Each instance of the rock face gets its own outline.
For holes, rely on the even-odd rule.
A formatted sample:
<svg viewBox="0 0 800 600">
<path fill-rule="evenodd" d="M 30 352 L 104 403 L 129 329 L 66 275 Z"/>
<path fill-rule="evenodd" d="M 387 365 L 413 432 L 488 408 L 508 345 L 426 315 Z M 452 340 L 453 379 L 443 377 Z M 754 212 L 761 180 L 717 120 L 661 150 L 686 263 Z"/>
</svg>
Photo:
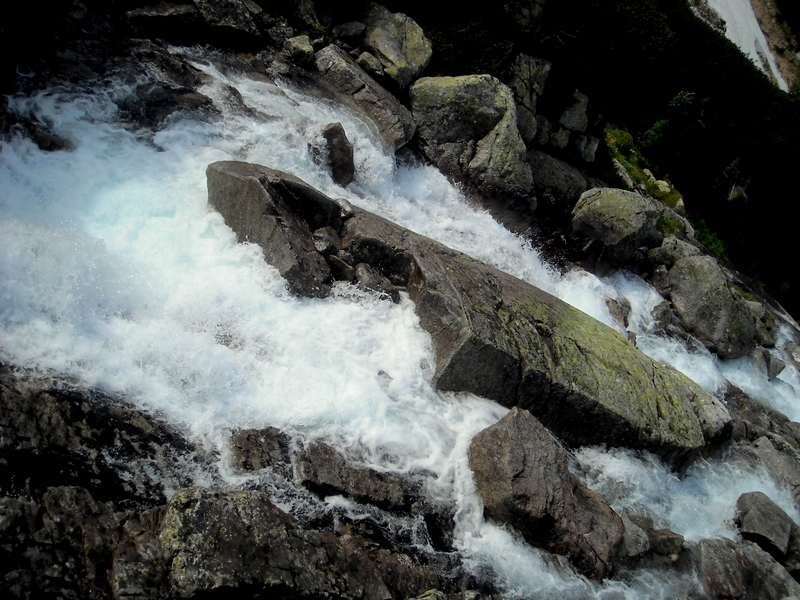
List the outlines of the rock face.
<svg viewBox="0 0 800 600">
<path fill-rule="evenodd" d="M 415 133 L 415 125 L 410 112 L 393 96 L 379 85 L 365 72 L 340 48 L 333 44 L 317 52 L 315 59 L 315 63 L 321 77 L 321 82 L 331 89 L 342 95 L 345 103 L 355 107 L 368 116 L 376 125 L 382 138 L 387 146 L 396 150 L 405 145 Z"/>
<path fill-rule="evenodd" d="M 364 45 L 379 59 L 383 66 L 383 72 L 401 89 L 405 88 L 413 82 L 429 64 L 432 56 L 432 44 L 415 21 L 402 13 L 393 14 L 382 6 L 373 2 L 369 4 L 367 9 Z"/>
<path fill-rule="evenodd" d="M 417 565 L 410 557 L 375 549 L 356 536 L 340 537 L 333 533 L 302 530 L 261 491 L 228 493 L 192 488 L 178 493 L 167 506 L 158 536 L 169 568 L 169 580 L 178 597 L 190 597 L 205 592 L 239 589 L 258 589 L 273 594 L 299 594 L 317 597 L 328 596 L 345 598 L 386 599 L 397 595 L 408 597 L 438 585 L 434 571 Z"/>
<path fill-rule="evenodd" d="M 614 556 L 623 536 L 623 522 L 600 495 L 590 490 L 569 472 L 566 456 L 542 425 L 527 411 L 515 408 L 501 421 L 479 433 L 471 442 L 469 458 L 486 515 L 511 524 L 520 531 L 528 542 L 567 556 L 581 572 L 592 578 L 601 579 L 610 574 Z"/>
<path fill-rule="evenodd" d="M 528 194 L 532 188 L 531 170 L 525 160 L 525 147 L 517 127 L 516 107 L 511 89 L 487 74 L 457 77 L 422 78 L 412 86 L 409 93 L 413 116 L 418 125 L 421 151 L 446 174 L 457 179 L 465 179 L 488 192 L 516 195 Z"/>
<path fill-rule="evenodd" d="M 669 271 L 665 283 L 658 287 L 661 292 L 669 297 L 676 312 L 691 333 L 713 352 L 724 358 L 734 358 L 748 354 L 753 349 L 755 328 L 754 317 L 741 295 L 733 289 L 728 279 L 715 259 L 709 256 L 685 256 L 677 260 Z"/>
<path fill-rule="evenodd" d="M 319 280 L 301 273 L 304 264 L 315 266 L 326 260 L 315 249 L 310 230 L 329 225 L 341 239 L 341 250 L 328 258 L 331 265 L 338 261 L 355 269 L 360 262 L 370 266 L 395 286 L 404 286 L 415 303 L 422 326 L 432 334 L 437 360 L 435 381 L 440 390 L 468 391 L 510 406 L 529 408 L 549 428 L 574 444 L 602 443 L 648 449 L 677 464 L 730 429 L 730 417 L 722 404 L 676 371 L 650 360 L 613 330 L 537 288 L 360 209 L 353 208 L 353 216 L 342 221 L 340 206 L 295 178 L 260 166 L 227 162 L 208 166 L 210 202 L 220 209 L 240 239 L 260 240 L 266 250 L 274 245 L 278 257 L 266 256 L 274 264 L 287 264 L 292 280 L 320 285 Z M 307 236 L 307 246 L 277 235 L 275 219 L 263 206 L 273 203 L 300 213 L 282 218 L 299 222 L 293 231 Z M 303 258 L 313 251 L 318 259 Z M 293 248 L 299 248 L 298 257 L 292 258 Z"/>
</svg>

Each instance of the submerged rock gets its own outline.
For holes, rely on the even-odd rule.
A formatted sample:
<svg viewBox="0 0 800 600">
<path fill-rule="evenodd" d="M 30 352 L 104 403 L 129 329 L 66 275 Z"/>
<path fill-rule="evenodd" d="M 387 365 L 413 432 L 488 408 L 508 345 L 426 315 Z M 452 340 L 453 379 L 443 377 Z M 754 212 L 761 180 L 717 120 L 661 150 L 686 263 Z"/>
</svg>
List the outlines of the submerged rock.
<svg viewBox="0 0 800 600">
<path fill-rule="evenodd" d="M 471 76 L 422 78 L 412 86 L 409 93 L 413 116 L 419 128 L 420 143 L 423 153 L 446 174 L 457 179 L 465 179 L 485 191 L 504 194 L 525 195 L 531 191 L 532 183 L 531 170 L 525 159 L 526 150 L 517 126 L 516 108 L 511 90 L 490 75 L 469 75 Z"/>
<path fill-rule="evenodd" d="M 515 408 L 499 422 L 476 435 L 470 447 L 469 458 L 486 515 L 509 523 L 519 530 L 529 543 L 569 557 L 581 573 L 595 579 L 602 579 L 612 572 L 612 560 L 623 537 L 623 522 L 602 497 L 588 488 L 569 472 L 566 455 L 543 426 L 527 411 Z"/>
</svg>

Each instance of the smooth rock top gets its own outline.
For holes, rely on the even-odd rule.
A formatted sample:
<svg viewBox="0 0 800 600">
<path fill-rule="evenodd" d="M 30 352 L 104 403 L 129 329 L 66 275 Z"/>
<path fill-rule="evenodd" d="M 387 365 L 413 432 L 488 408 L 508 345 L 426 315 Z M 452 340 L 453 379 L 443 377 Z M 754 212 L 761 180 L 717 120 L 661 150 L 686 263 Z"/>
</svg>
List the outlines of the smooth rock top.
<svg viewBox="0 0 800 600">
<path fill-rule="evenodd" d="M 458 77 L 421 78 L 412 86 L 409 93 L 413 116 L 417 123 L 423 152 L 445 173 L 456 178 L 466 178 L 480 188 L 495 192 L 523 195 L 531 191 L 532 183 L 531 171 L 525 156 L 526 149 L 517 127 L 516 107 L 511 89 L 489 75 L 471 75 Z"/>
<path fill-rule="evenodd" d="M 364 45 L 381 61 L 386 75 L 394 81 L 399 88 L 405 88 L 415 80 L 428 65 L 432 56 L 432 45 L 418 24 L 411 18 L 401 13 L 393 14 L 384 7 L 373 2 L 369 6 L 367 12 Z"/>
<path fill-rule="evenodd" d="M 260 35 L 258 30 L 252 20 L 250 12 L 244 3 L 240 0 L 192 0 L 205 21 L 215 30 L 230 37 L 238 33 L 256 37 Z"/>
</svg>

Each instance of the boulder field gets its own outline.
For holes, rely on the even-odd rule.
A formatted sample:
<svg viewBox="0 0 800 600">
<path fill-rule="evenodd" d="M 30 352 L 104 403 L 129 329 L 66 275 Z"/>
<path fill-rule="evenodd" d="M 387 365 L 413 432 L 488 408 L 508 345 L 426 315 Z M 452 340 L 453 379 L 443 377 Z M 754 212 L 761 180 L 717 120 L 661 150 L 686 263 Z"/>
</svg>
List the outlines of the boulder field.
<svg viewBox="0 0 800 600">
<path fill-rule="evenodd" d="M 293 174 L 246 162 L 222 161 L 207 166 L 208 201 L 242 242 L 258 244 L 295 296 L 326 298 L 337 281 L 353 284 L 389 302 L 412 301 L 421 325 L 433 342 L 436 390 L 481 395 L 510 410 L 501 420 L 474 436 L 467 457 L 485 518 L 514 531 L 563 569 L 597 581 L 646 569 L 698 580 L 697 598 L 800 598 L 800 526 L 763 492 L 744 493 L 736 503 L 735 538 L 688 541 L 637 509 L 616 509 L 575 475 L 573 450 L 590 444 L 652 452 L 678 474 L 706 455 L 722 456 L 743 468 L 762 468 L 800 504 L 800 426 L 732 385 L 716 397 L 674 369 L 643 354 L 630 339 L 540 289 L 309 185 Z M 0 597 L 143 598 L 299 597 L 376 600 L 498 598 L 490 576 L 469 571 L 456 547 L 455 501 L 433 497 L 414 479 L 375 470 L 326 440 L 307 440 L 273 428 L 233 430 L 223 456 L 213 454 L 163 419 L 71 379 L 0 363 Z M 630 267 L 653 285 L 666 300 L 652 314 L 663 336 L 695 340 L 722 360 L 749 356 L 771 381 L 783 368 L 800 368 L 800 347 L 789 343 L 788 363 L 778 357 L 775 320 L 791 325 L 779 307 L 730 265 L 709 254 L 682 213 L 653 198 L 624 170 L 610 183 L 590 167 L 603 159 L 602 132 L 588 97 L 570 83 L 552 102 L 546 94 L 549 76 L 560 65 L 521 53 L 510 55 L 507 81 L 480 72 L 445 76 L 430 72 L 434 43 L 411 16 L 367 2 L 357 22 L 327 6 L 320 14 L 311 0 L 297 0 L 269 13 L 251 0 L 197 0 L 189 4 L 127 2 L 110 16 L 76 3 L 72 35 L 78 40 L 46 74 L 51 85 L 120 73 L 135 87 L 117 106 L 133 131 L 150 135 L 182 112 L 214 119 L 221 114 L 201 88 L 207 77 L 161 43 L 213 42 L 221 68 L 283 84 L 347 106 L 369 124 L 388 152 L 435 166 L 501 221 L 551 249 L 553 262 L 603 275 Z M 341 187 L 359 179 L 353 146 L 340 123 L 321 130 L 325 148 L 308 148 Z M 31 118 L 12 112 L 3 95 L 0 130 L 28 136 L 45 151 L 70 151 L 70 143 Z M 498 10 L 515 36 L 535 35 L 547 8 L 542 0 L 501 3 Z M 326 501 L 338 495 L 364 508 L 357 516 Z M 108 58 L 96 50 L 104 36 L 114 38 Z M 248 110 L 240 93 L 230 87 L 227 100 Z M 291 513 L 292 499 L 301 499 L 305 510 Z M 231 485 L 231 472 L 246 484 Z M 624 323 L 625 306 L 614 308 Z"/>
</svg>

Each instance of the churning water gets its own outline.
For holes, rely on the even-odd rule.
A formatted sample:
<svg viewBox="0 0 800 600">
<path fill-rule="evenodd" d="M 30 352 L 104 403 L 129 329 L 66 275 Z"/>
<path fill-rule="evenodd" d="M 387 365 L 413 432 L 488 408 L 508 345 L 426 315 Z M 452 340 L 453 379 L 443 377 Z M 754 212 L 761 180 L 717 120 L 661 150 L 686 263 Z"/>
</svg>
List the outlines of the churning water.
<svg viewBox="0 0 800 600">
<path fill-rule="evenodd" d="M 203 118 L 174 116 L 154 135 L 135 132 L 121 122 L 115 101 L 131 93 L 130 87 L 108 82 L 89 91 L 62 88 L 11 98 L 10 109 L 45 124 L 74 143 L 74 150 L 45 153 L 21 135 L 0 145 L 0 360 L 37 370 L 63 373 L 158 412 L 221 457 L 232 428 L 273 426 L 351 450 L 376 469 L 417 476 L 432 494 L 456 503 L 456 544 L 466 564 L 477 572 L 487 572 L 507 594 L 542 597 L 671 597 L 697 584 L 645 571 L 597 586 L 564 570 L 503 527 L 485 521 L 466 458 L 471 437 L 507 413 L 495 403 L 466 394 L 439 394 L 432 388 L 433 363 L 431 343 L 406 296 L 399 305 L 340 283 L 328 299 L 302 299 L 291 296 L 277 271 L 265 263 L 259 247 L 236 243 L 236 236 L 207 204 L 205 168 L 213 160 L 247 160 L 294 174 L 329 195 L 343 198 L 548 290 L 625 334 L 609 313 L 604 300 L 627 298 L 632 307 L 631 324 L 643 352 L 673 365 L 709 390 L 719 392 L 726 378 L 798 419 L 798 382 L 791 378 L 769 383 L 744 360 L 720 366 L 711 355 L 652 334 L 651 310 L 662 298 L 635 275 L 619 274 L 604 281 L 582 272 L 562 275 L 549 269 L 531 246 L 464 201 L 464 196 L 431 166 L 399 165 L 383 149 L 370 124 L 339 105 L 301 95 L 286 87 L 221 73 L 197 51 L 191 51 L 196 64 L 211 77 L 202 92 L 213 98 L 220 112 Z M 735 536 L 729 524 L 738 493 L 761 488 L 797 517 L 789 496 L 761 473 L 731 475 L 724 463 L 700 463 L 680 480 L 647 454 L 589 448 L 575 455 L 584 479 L 617 507 L 643 507 L 690 540 L 719 535 Z M 355 147 L 357 178 L 347 189 L 339 188 L 307 150 L 327 123 L 341 121 Z M 235 108 L 228 86 L 237 88 L 249 110 Z"/>
</svg>

